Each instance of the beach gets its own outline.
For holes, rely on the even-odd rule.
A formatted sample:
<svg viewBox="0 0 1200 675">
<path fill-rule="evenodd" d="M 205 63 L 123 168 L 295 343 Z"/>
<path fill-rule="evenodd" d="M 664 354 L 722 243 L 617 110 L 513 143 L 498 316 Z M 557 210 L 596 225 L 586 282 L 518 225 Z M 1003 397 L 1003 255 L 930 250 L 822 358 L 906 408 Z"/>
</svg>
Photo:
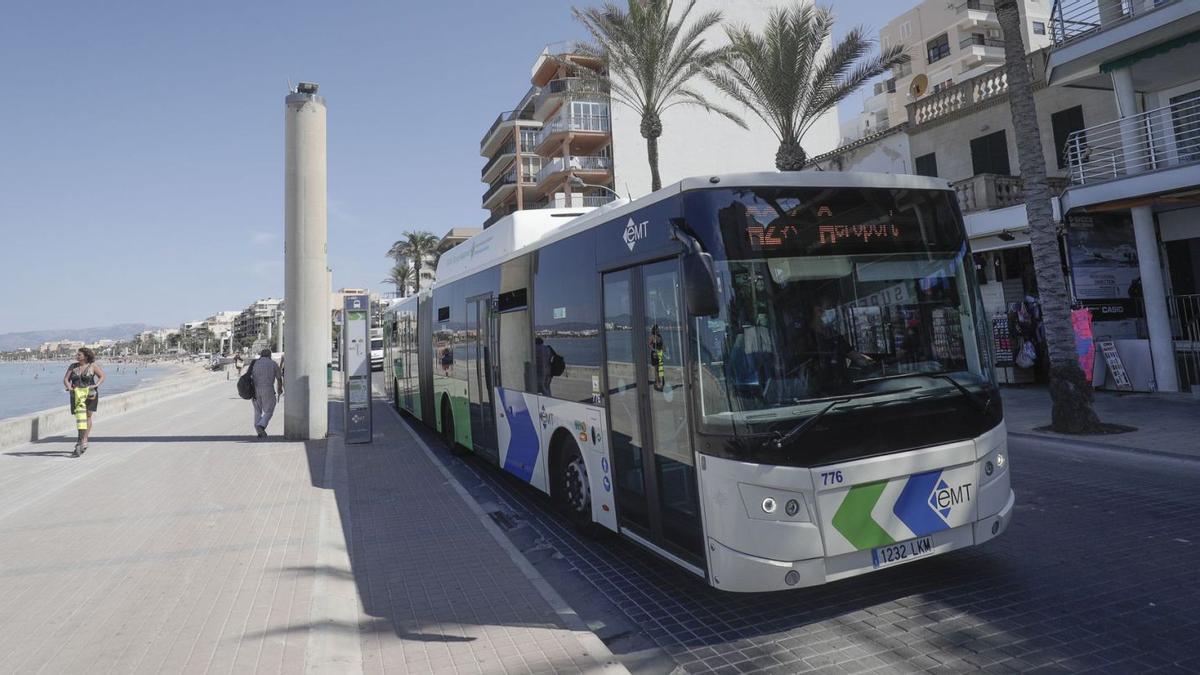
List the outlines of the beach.
<svg viewBox="0 0 1200 675">
<path fill-rule="evenodd" d="M 67 407 L 68 396 L 63 387 L 62 378 L 68 364 L 67 360 L 52 361 L 0 362 L 0 420 L 26 415 L 60 406 Z M 100 390 L 100 400 L 99 413 L 103 414 L 105 397 L 146 386 L 181 371 L 189 366 L 179 363 L 100 363 L 108 377 Z"/>
</svg>

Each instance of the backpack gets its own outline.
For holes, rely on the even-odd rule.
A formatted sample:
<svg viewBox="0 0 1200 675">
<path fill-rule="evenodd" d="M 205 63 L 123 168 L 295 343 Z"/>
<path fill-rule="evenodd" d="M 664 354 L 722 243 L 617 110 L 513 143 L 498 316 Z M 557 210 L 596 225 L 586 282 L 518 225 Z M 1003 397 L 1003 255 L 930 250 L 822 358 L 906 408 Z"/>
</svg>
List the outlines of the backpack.
<svg viewBox="0 0 1200 675">
<path fill-rule="evenodd" d="M 250 362 L 244 373 L 240 376 L 237 382 L 237 390 L 239 395 L 242 399 L 249 400 L 254 398 L 255 394 L 255 386 L 252 377 L 252 373 L 253 367 L 257 360 Z"/>
<path fill-rule="evenodd" d="M 553 377 L 557 377 L 563 375 L 566 366 L 564 358 L 556 352 L 553 348 L 550 348 L 550 372 Z"/>
</svg>

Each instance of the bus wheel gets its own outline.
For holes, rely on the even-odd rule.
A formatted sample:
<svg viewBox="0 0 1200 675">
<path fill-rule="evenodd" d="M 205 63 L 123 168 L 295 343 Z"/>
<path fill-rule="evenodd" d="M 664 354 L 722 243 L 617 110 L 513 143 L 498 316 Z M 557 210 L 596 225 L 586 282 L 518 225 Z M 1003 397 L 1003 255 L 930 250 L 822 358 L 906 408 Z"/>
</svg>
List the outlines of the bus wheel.
<svg viewBox="0 0 1200 675">
<path fill-rule="evenodd" d="M 590 488 L 586 466 L 577 446 L 571 439 L 564 442 L 559 455 L 555 479 L 555 498 L 560 508 L 576 527 L 587 530 L 592 525 Z"/>
<path fill-rule="evenodd" d="M 457 456 L 466 455 L 465 450 L 456 441 L 455 436 L 454 419 L 451 406 L 448 398 L 443 397 L 441 408 L 442 430 L 442 438 L 448 449 L 451 453 Z"/>
</svg>

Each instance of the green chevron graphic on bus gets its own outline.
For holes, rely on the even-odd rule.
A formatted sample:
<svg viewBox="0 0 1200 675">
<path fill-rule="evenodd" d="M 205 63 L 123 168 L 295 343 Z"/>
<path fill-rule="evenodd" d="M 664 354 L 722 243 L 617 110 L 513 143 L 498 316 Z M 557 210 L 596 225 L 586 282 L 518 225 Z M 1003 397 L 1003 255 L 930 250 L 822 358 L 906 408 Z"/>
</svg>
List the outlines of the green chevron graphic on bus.
<svg viewBox="0 0 1200 675">
<path fill-rule="evenodd" d="M 891 544 L 895 541 L 871 516 L 872 511 L 888 483 L 886 480 L 858 485 L 850 489 L 831 521 L 835 529 L 840 533 L 857 549 L 861 550 Z"/>
</svg>

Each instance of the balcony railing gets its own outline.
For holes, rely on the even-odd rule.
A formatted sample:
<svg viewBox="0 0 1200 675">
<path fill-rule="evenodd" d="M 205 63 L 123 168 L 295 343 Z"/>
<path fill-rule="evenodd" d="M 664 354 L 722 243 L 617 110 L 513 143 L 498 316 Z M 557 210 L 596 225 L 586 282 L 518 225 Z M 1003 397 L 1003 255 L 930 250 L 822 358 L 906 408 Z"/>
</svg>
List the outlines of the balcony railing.
<svg viewBox="0 0 1200 675">
<path fill-rule="evenodd" d="M 962 213 L 967 213 L 1005 208 L 1024 203 L 1025 199 L 1022 177 L 996 174 L 978 174 L 969 178 L 953 182 L 951 186 L 955 190 Z M 1067 179 L 1059 177 L 1047 177 L 1052 194 L 1059 194 L 1066 187 Z"/>
<path fill-rule="evenodd" d="M 614 196 L 610 194 L 596 195 L 586 195 L 572 194 L 569 203 L 565 198 L 557 201 L 552 198 L 534 203 L 529 208 L 541 209 L 550 208 L 568 208 L 591 207 L 599 207 L 614 200 Z"/>
<path fill-rule="evenodd" d="M 534 109 L 540 108 L 545 101 L 552 96 L 563 95 L 568 95 L 581 98 L 602 98 L 608 95 L 608 87 L 584 78 L 572 77 L 553 79 L 540 91 L 535 100 Z"/>
<path fill-rule="evenodd" d="M 994 4 L 980 0 L 967 0 L 965 4 L 960 9 L 960 11 L 970 10 L 989 11 L 987 12 L 995 11 Z"/>
<path fill-rule="evenodd" d="M 960 41 L 959 45 L 959 49 L 965 49 L 973 46 L 996 47 L 1003 48 L 1004 44 L 1003 40 L 988 38 L 982 35 L 972 34 Z"/>
<path fill-rule="evenodd" d="M 1006 95 L 1008 91 L 1007 73 L 1005 67 L 997 67 L 907 105 L 908 119 L 910 126 L 924 124 L 966 109 L 1002 95 Z M 1045 59 L 1041 52 L 1033 52 L 1027 58 L 1033 82 L 1041 82 L 1044 78 Z"/>
<path fill-rule="evenodd" d="M 1107 28 L 1171 3 L 1184 0 L 1056 0 L 1053 7 L 1051 19 L 1052 29 L 1052 40 L 1056 47 Z"/>
<path fill-rule="evenodd" d="M 515 120 L 522 119 L 530 120 L 534 118 L 531 108 L 527 106 L 520 110 L 516 110 L 504 112 L 499 115 L 486 132 L 481 139 L 480 144 L 481 151 L 486 145 L 488 140 L 496 129 L 503 123 Z"/>
<path fill-rule="evenodd" d="M 555 134 L 567 131 L 574 132 L 585 132 L 608 133 L 611 128 L 609 115 L 596 115 L 574 116 L 569 115 L 557 117 L 544 125 L 538 134 L 537 144 L 541 145 L 547 138 Z"/>
<path fill-rule="evenodd" d="M 1074 132 L 1068 136 L 1064 150 L 1070 181 L 1076 185 L 1085 185 L 1154 170 L 1200 163 L 1200 96 L 1135 115 Z"/>
<path fill-rule="evenodd" d="M 596 156 L 571 156 L 569 162 L 560 157 L 554 158 L 544 163 L 535 181 L 540 184 L 549 176 L 568 170 L 578 171 L 582 172 L 587 171 L 595 172 L 600 171 L 607 171 L 612 169 L 612 159 L 608 157 Z"/>
<path fill-rule="evenodd" d="M 495 152 L 492 156 L 485 164 L 481 170 L 481 177 L 486 176 L 493 166 L 503 159 L 515 153 L 516 145 L 514 140 L 510 139 Z"/>
</svg>

